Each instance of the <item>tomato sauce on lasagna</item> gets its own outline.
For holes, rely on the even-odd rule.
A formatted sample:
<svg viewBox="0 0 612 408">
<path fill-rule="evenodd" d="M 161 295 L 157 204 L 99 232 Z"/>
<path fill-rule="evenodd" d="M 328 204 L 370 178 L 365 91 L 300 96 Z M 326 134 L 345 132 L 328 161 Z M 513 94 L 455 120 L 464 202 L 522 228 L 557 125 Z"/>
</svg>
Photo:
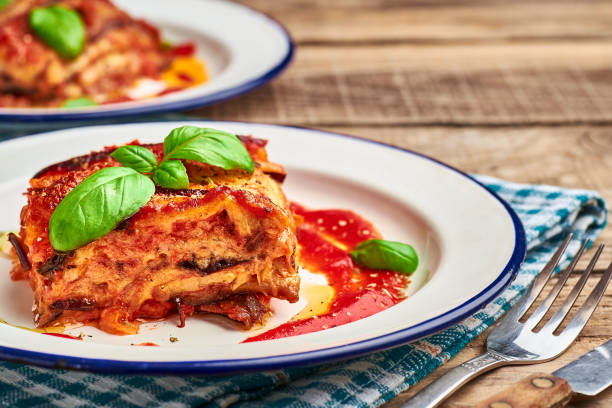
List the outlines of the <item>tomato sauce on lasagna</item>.
<svg viewBox="0 0 612 408">
<path fill-rule="evenodd" d="M 83 180 L 100 169 L 120 165 L 110 155 L 116 147 L 111 147 L 50 166 L 35 175 L 26 194 L 28 202 L 21 212 L 21 231 L 16 247 L 22 259 L 16 257 L 12 275 L 13 279 L 27 279 L 34 292 L 33 316 L 38 327 L 90 324 L 112 334 L 132 334 L 137 332 L 140 321 L 162 318 L 177 312 L 181 326 L 187 317 L 198 312 L 216 313 L 226 316 L 247 328 L 263 323 L 270 312 L 269 302 L 272 297 L 297 302 L 300 282 L 296 260 L 296 226 L 293 212 L 279 185 L 286 175 L 282 166 L 268 161 L 264 140 L 240 137 L 255 163 L 253 175 L 237 170 L 227 170 L 188 160 L 183 161 L 191 181 L 188 189 L 172 190 L 158 187 L 153 197 L 146 205 L 108 234 L 76 250 L 65 252 L 54 251 L 49 239 L 49 219 L 61 200 Z M 163 144 L 147 145 L 161 160 Z"/>
</svg>

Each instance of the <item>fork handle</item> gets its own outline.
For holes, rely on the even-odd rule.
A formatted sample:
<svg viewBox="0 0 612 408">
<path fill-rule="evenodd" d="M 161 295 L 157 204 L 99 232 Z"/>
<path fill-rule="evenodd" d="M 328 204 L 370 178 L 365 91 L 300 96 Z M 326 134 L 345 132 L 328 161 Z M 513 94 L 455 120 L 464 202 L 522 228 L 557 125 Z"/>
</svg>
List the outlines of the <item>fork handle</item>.
<svg viewBox="0 0 612 408">
<path fill-rule="evenodd" d="M 502 357 L 487 351 L 487 352 L 464 363 L 450 370 L 431 384 L 426 387 L 400 407 L 407 408 L 432 408 L 436 407 L 465 383 L 485 372 L 497 367 L 508 364 L 508 361 Z"/>
</svg>

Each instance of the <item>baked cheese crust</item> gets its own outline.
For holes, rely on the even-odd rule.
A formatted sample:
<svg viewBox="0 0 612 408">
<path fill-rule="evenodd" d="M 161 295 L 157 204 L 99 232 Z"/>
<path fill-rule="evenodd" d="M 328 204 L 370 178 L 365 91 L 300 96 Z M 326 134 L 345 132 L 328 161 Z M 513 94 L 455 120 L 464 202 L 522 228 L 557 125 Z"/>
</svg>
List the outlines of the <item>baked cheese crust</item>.
<svg viewBox="0 0 612 408">
<path fill-rule="evenodd" d="M 274 297 L 294 302 L 298 300 L 299 280 L 295 259 L 297 240 L 293 214 L 278 182 L 285 177 L 283 167 L 268 162 L 264 141 L 248 137 L 241 137 L 256 165 L 252 176 L 240 171 L 227 171 L 199 163 L 184 160 L 191 181 L 188 190 L 171 190 L 158 187 L 150 202 L 107 235 L 74 251 L 59 254 L 51 247 L 48 230 L 49 220 L 58 203 L 78 184 L 99 169 L 120 165 L 110 155 L 115 146 L 48 167 L 35 175 L 26 194 L 28 201 L 21 214 L 20 242 L 32 267 L 26 271 L 16 259 L 12 277 L 28 279 L 34 293 L 33 319 L 39 327 L 80 323 L 96 324 L 102 330 L 116 334 L 129 334 L 138 332 L 138 319 L 159 319 L 178 310 L 182 324 L 186 316 L 199 311 L 223 314 L 249 327 L 264 320 L 269 313 L 268 300 Z M 163 145 L 147 145 L 161 160 Z"/>
</svg>

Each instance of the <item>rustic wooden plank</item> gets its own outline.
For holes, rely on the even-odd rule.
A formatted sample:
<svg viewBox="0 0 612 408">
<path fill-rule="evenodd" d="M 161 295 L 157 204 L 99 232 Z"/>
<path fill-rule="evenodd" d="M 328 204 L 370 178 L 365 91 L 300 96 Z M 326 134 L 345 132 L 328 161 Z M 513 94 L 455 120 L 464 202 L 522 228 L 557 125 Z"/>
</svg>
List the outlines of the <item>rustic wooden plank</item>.
<svg viewBox="0 0 612 408">
<path fill-rule="evenodd" d="M 492 44 L 444 46 L 300 47 L 295 62 L 287 72 L 270 84 L 239 98 L 197 110 L 196 114 L 217 119 L 240 120 L 309 125 L 360 125 L 438 124 L 477 125 L 612 123 L 612 48 L 609 42 L 561 42 L 552 44 L 546 42 L 500 46 Z"/>
<path fill-rule="evenodd" d="M 469 407 L 482 400 L 500 391 L 524 377 L 537 372 L 551 372 L 561 367 L 581 355 L 605 342 L 609 339 L 609 329 L 612 322 L 612 288 L 608 288 L 600 305 L 576 342 L 563 354 L 553 361 L 541 364 L 511 367 L 504 367 L 483 375 L 465 386 L 442 406 L 448 408 L 460 408 Z M 482 353 L 485 349 L 485 340 L 489 330 L 480 336 L 456 357 L 442 366 L 411 389 L 405 391 L 383 407 L 387 408 L 396 408 L 425 386 L 449 370 L 465 361 Z M 610 389 L 594 399 L 579 401 L 573 401 L 570 406 L 579 407 L 609 407 L 612 400 L 612 390 Z M 557 308 L 579 278 L 578 276 L 572 276 L 556 301 L 552 307 Z M 582 304 L 590 291 L 598 282 L 600 275 L 598 274 L 587 281 L 586 289 L 578 298 L 577 305 Z"/>
<path fill-rule="evenodd" d="M 422 42 L 451 42 L 569 38 L 584 39 L 612 37 L 612 27 L 609 23 L 612 17 L 612 3 L 604 1 L 577 1 L 567 0 L 534 2 L 529 0 L 511 1 L 414 1 L 382 0 L 368 2 L 349 0 L 331 1 L 319 0 L 314 1 L 298 0 L 242 0 L 243 3 L 270 14 L 286 25 L 298 43 L 325 43 Z"/>
<path fill-rule="evenodd" d="M 525 127 L 495 128 L 455 127 L 354 127 L 324 127 L 328 130 L 350 134 L 413 150 L 436 158 L 469 173 L 479 173 L 517 182 L 555 185 L 567 188 L 595 190 L 601 194 L 608 203 L 612 202 L 612 184 L 609 179 L 612 171 L 612 126 Z M 598 266 L 603 267 L 612 261 L 612 227 L 608 226 L 598 240 L 608 244 Z M 588 261 L 582 260 L 578 268 L 585 268 Z"/>
<path fill-rule="evenodd" d="M 521 183 L 549 184 L 572 188 L 597 190 L 608 200 L 612 201 L 612 184 L 610 180 L 612 169 L 612 126 L 594 126 L 583 125 L 579 126 L 548 127 L 540 126 L 489 128 L 485 127 L 400 126 L 384 127 L 358 126 L 321 126 L 320 128 L 374 140 L 412 150 L 434 157 L 470 173 L 481 173 Z"/>
</svg>

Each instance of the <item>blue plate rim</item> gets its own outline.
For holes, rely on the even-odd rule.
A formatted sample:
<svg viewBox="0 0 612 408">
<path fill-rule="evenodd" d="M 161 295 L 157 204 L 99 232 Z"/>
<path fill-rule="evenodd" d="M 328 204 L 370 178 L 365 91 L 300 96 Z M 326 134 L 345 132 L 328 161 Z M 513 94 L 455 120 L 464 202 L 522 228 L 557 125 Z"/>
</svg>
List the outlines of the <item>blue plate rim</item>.
<svg viewBox="0 0 612 408">
<path fill-rule="evenodd" d="M 207 106 L 225 101 L 242 95 L 262 86 L 276 77 L 289 66 L 295 54 L 295 43 L 287 28 L 275 18 L 266 13 L 254 9 L 246 5 L 231 2 L 236 6 L 241 7 L 265 19 L 280 32 L 285 39 L 288 46 L 287 53 L 276 65 L 260 76 L 230 88 L 221 90 L 213 93 L 182 100 L 150 105 L 100 111 L 88 111 L 68 110 L 64 112 L 41 115 L 36 113 L 28 114 L 0 113 L 0 121 L 13 123 L 28 122 L 44 123 L 63 122 L 70 122 L 84 120 L 95 120 L 115 118 L 123 118 L 132 116 L 174 112 Z"/>
<path fill-rule="evenodd" d="M 526 255 L 526 237 L 523 225 L 515 211 L 493 191 L 463 171 L 424 154 L 388 144 L 342 133 L 326 131 L 306 127 L 277 125 L 253 122 L 229 121 L 219 121 L 195 118 L 182 120 L 157 121 L 157 123 L 190 121 L 260 125 L 300 129 L 329 136 L 347 138 L 378 145 L 426 159 L 455 172 L 479 186 L 501 203 L 512 220 L 515 232 L 515 245 L 511 257 L 497 278 L 479 293 L 453 309 L 410 327 L 376 337 L 344 345 L 304 352 L 246 359 L 161 362 L 128 361 L 78 357 L 23 350 L 0 345 L 0 359 L 51 368 L 83 370 L 99 373 L 128 374 L 160 374 L 189 375 L 198 374 L 217 375 L 270 370 L 335 362 L 402 345 L 418 340 L 441 331 L 469 317 L 500 294 L 515 278 Z M 130 125 L 130 123 L 110 124 L 98 126 L 113 126 Z"/>
</svg>

